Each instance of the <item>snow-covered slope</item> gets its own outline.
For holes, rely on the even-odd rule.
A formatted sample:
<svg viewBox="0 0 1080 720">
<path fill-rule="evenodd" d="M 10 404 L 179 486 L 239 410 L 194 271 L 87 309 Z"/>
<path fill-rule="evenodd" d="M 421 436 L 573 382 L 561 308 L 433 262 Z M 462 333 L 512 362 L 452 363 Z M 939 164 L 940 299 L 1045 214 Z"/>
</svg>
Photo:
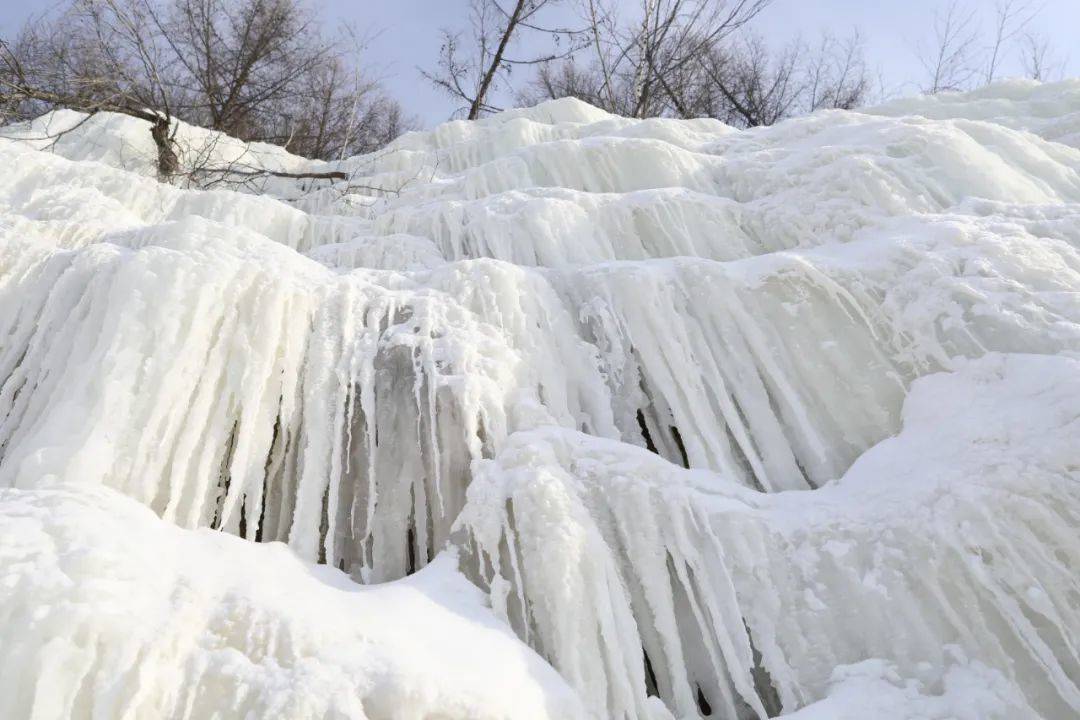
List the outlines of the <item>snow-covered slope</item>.
<svg viewBox="0 0 1080 720">
<path fill-rule="evenodd" d="M 862 113 L 828 112 L 742 133 L 712 121 L 625 120 L 569 99 L 404 136 L 383 152 L 324 165 L 185 127 L 180 139 L 219 162 L 294 171 L 346 168 L 351 182 L 322 188 L 290 181 L 205 191 L 157 183 L 147 128 L 130 118 L 96 115 L 48 147 L 33 137 L 80 120 L 62 112 L 2 133 L 0 160 L 0 492 L 0 712 L 4 717 L 619 718 L 883 717 L 1070 718 L 1080 713 L 1080 248 L 1080 81 L 1052 85 L 1006 84 L 968 95 L 904 100 Z"/>
</svg>

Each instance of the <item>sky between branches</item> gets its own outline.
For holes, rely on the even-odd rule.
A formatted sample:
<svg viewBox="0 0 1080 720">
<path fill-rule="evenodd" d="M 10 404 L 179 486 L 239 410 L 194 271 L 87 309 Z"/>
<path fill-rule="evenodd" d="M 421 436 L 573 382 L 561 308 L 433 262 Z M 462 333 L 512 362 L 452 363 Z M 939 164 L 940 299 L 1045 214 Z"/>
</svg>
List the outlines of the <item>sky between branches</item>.
<svg viewBox="0 0 1080 720">
<path fill-rule="evenodd" d="M 417 67 L 434 68 L 437 58 L 441 27 L 467 29 L 468 0 L 314 0 L 327 23 L 345 21 L 370 36 L 365 60 L 384 82 L 387 90 L 425 127 L 446 120 L 457 105 L 421 77 Z M 874 89 L 892 95 L 916 93 L 922 78 L 916 45 L 930 42 L 934 10 L 945 12 L 950 0 L 777 0 L 756 19 L 753 28 L 778 46 L 800 35 L 812 42 L 824 30 L 843 37 L 857 27 L 864 41 L 868 65 L 884 87 Z M 1080 75 L 1080 0 L 1034 0 L 1041 9 L 1028 28 L 1046 36 L 1064 65 L 1065 75 Z M 25 20 L 56 5 L 56 0 L 0 1 L 0 31 L 6 38 L 14 35 Z M 974 9 L 988 41 L 994 19 L 994 0 L 967 0 L 966 7 Z M 1021 68 L 1017 55 L 1011 51 L 1002 66 L 1001 77 L 1018 74 Z M 495 103 L 512 102 L 512 96 L 504 90 L 496 96 Z M 620 0 L 636 8 L 640 0 Z"/>
</svg>

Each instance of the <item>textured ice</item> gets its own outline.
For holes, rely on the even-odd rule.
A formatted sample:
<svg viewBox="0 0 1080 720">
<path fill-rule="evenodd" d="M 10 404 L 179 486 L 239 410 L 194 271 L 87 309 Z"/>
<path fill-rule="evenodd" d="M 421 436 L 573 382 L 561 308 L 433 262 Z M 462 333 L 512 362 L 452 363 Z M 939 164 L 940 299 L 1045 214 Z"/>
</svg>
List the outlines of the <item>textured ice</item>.
<svg viewBox="0 0 1080 720">
<path fill-rule="evenodd" d="M 902 100 L 861 113 L 832 111 L 743 132 L 713 121 L 625 120 L 569 99 L 404 136 L 383 152 L 338 162 L 355 175 L 348 189 L 275 180 L 257 188 L 199 190 L 156 182 L 149 133 L 137 120 L 98 114 L 46 148 L 40 130 L 75 126 L 80 116 L 62 112 L 2 132 L 0 162 L 0 493 L 0 715 L 16 717 L 748 718 L 795 712 L 795 717 L 1075 717 L 1080 707 L 1080 200 L 1080 82 L 1004 84 L 968 95 Z M 185 127 L 178 137 L 219 164 L 238 162 L 292 171 L 333 167 Z"/>
<path fill-rule="evenodd" d="M 1080 111 L 1077 104 L 1077 97 L 1080 93 L 1080 84 L 1075 80 L 1049 84 L 1016 79 L 997 83 L 970 93 L 944 93 L 934 96 L 894 100 L 869 112 L 895 116 L 913 114 L 936 119 L 960 118 L 987 121 L 1013 128 L 1034 132 L 1042 137 L 1080 148 Z"/>
</svg>

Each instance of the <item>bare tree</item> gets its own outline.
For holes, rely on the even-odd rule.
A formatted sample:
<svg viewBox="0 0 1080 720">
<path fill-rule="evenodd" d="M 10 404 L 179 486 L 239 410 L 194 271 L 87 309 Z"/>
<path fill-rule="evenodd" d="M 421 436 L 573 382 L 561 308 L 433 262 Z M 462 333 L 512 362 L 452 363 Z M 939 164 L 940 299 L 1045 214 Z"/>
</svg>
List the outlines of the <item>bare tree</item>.
<svg viewBox="0 0 1080 720">
<path fill-rule="evenodd" d="M 580 47 L 584 34 L 583 29 L 541 26 L 539 15 L 546 9 L 558 4 L 560 0 L 513 0 L 506 10 L 499 0 L 472 0 L 470 4 L 470 38 L 472 57 L 462 56 L 464 43 L 462 33 L 444 30 L 438 65 L 435 71 L 420 70 L 424 77 L 453 97 L 467 104 L 466 118 L 475 120 L 484 112 L 496 109 L 488 100 L 499 77 L 509 75 L 516 66 L 534 66 L 569 56 Z M 514 42 L 522 31 L 550 37 L 551 48 L 548 52 L 519 58 L 510 57 L 509 52 Z"/>
<path fill-rule="evenodd" d="M 1025 28 L 1038 13 L 1038 9 L 1033 9 L 1031 3 L 1021 0 L 995 0 L 995 11 L 994 35 L 989 49 L 984 78 L 984 83 L 989 84 L 994 81 L 1007 46 L 1014 42 Z"/>
<path fill-rule="evenodd" d="M 700 62 L 704 71 L 698 85 L 711 104 L 709 115 L 720 118 L 729 124 L 746 127 L 772 124 L 787 117 L 827 108 L 851 109 L 864 103 L 870 86 L 859 35 L 856 31 L 850 37 L 839 40 L 825 33 L 814 49 L 798 39 L 774 51 L 760 38 L 750 35 L 722 50 L 714 50 Z"/>
<path fill-rule="evenodd" d="M 1026 30 L 1043 9 L 1035 0 L 995 0 L 992 33 L 985 45 L 977 25 L 975 11 L 960 4 L 960 0 L 952 0 L 945 12 L 934 14 L 932 43 L 927 46 L 919 45 L 915 49 L 926 73 L 926 81 L 922 90 L 931 94 L 946 91 L 964 90 L 994 82 L 1013 48 L 1019 48 L 1020 61 L 1026 75 L 1041 78 L 1046 76 L 1046 60 L 1049 50 L 1045 39 Z"/>
<path fill-rule="evenodd" d="M 663 78 L 644 110 L 634 74 L 606 74 L 598 61 L 585 69 L 575 61 L 543 65 L 521 100 L 532 103 L 546 98 L 573 96 L 623 114 L 630 114 L 636 109 L 641 114 L 681 117 L 714 117 L 733 125 L 744 127 L 771 124 L 786 117 L 827 107 L 850 109 L 863 103 L 871 87 L 858 32 L 841 40 L 825 34 L 814 49 L 798 39 L 780 48 L 772 48 L 760 37 L 745 31 L 734 37 L 727 37 L 700 48 L 692 63 L 677 64 Z"/>
<path fill-rule="evenodd" d="M 406 117 L 400 105 L 384 93 L 378 83 L 363 76 L 342 59 L 332 58 L 313 67 L 296 91 L 281 102 L 260 110 L 259 133 L 251 133 L 250 139 L 278 144 L 291 152 L 308 157 L 329 159 L 373 151 L 384 146 L 403 132 L 414 127 L 414 122 Z"/>
<path fill-rule="evenodd" d="M 700 82 L 689 85 L 693 89 L 697 89 L 700 99 L 694 103 L 681 103 L 680 115 L 686 116 L 706 114 L 720 119 L 729 124 L 746 127 L 770 125 L 794 112 L 800 95 L 798 66 L 801 47 L 796 43 L 790 44 L 777 53 L 771 53 L 763 40 L 755 35 L 748 35 L 726 49 L 714 48 L 698 61 L 702 71 Z"/>
<path fill-rule="evenodd" d="M 9 118 L 28 118 L 60 105 L 90 113 L 114 110 L 154 122 L 154 138 L 159 150 L 159 171 L 165 176 L 177 172 L 175 133 L 177 119 L 228 133 L 241 139 L 278 142 L 297 154 L 327 158 L 375 149 L 409 125 L 397 104 L 357 70 L 358 43 L 348 48 L 342 39 L 324 36 L 310 7 L 300 0 L 70 0 L 60 13 L 29 22 L 15 43 L 4 43 L 0 57 L 0 99 Z"/>
<path fill-rule="evenodd" d="M 713 113 L 708 107 L 715 105 L 703 90 L 702 81 L 706 68 L 728 67 L 734 35 L 767 6 L 771 0 L 739 0 L 728 3 L 718 0 L 642 0 L 638 14 L 631 14 L 614 4 L 606 4 L 601 0 L 582 0 L 591 62 L 582 63 L 577 57 L 568 62 L 548 63 L 541 67 L 535 80 L 520 96 L 524 100 L 555 96 L 573 95 L 618 114 L 636 117 L 672 115 L 685 117 Z"/>
<path fill-rule="evenodd" d="M 177 172 L 178 160 L 171 132 L 173 118 L 169 93 L 161 79 L 165 60 L 153 38 L 141 31 L 146 25 L 139 3 L 119 0 L 78 1 L 54 22 L 31 22 L 14 45 L 0 39 L 0 92 L 9 118 L 31 117 L 51 108 L 65 107 L 93 114 L 103 111 L 123 113 L 149 122 L 151 135 L 156 146 L 159 176 L 168 177 Z"/>
<path fill-rule="evenodd" d="M 624 4 L 605 4 L 604 0 L 585 0 L 586 19 L 588 24 L 593 62 L 590 70 L 595 79 L 591 93 L 602 107 L 620 114 L 638 117 L 687 113 L 685 90 L 692 79 L 699 76 L 701 60 L 721 46 L 736 33 L 746 27 L 772 0 L 642 0 L 637 14 L 629 13 Z"/>
<path fill-rule="evenodd" d="M 644 0 L 643 19 L 639 33 L 628 38 L 629 42 L 622 43 L 621 54 L 630 58 L 633 69 L 633 116 L 640 117 L 657 114 L 652 106 L 657 95 L 674 104 L 676 95 L 672 79 L 686 77 L 691 66 L 753 20 L 772 0 L 734 0 L 727 2 L 704 0 Z"/>
<path fill-rule="evenodd" d="M 599 92 L 603 94 L 608 107 L 614 108 L 616 104 L 611 68 L 609 66 L 605 37 L 613 36 L 613 15 L 599 6 L 599 0 L 586 0 L 587 16 L 591 46 L 595 54 L 597 69 L 600 75 Z M 545 63 L 544 70 L 550 65 Z"/>
<path fill-rule="evenodd" d="M 501 72 L 508 75 L 517 65 L 539 66 L 534 84 L 518 98 L 528 98 L 546 85 L 549 91 L 575 95 L 618 113 L 639 118 L 667 113 L 686 114 L 680 89 L 699 72 L 694 66 L 713 49 L 752 20 L 772 0 L 641 0 L 640 10 L 635 16 L 601 0 L 583 0 L 585 26 L 581 28 L 544 28 L 535 22 L 535 15 L 556 0 L 514 0 L 513 6 L 505 10 L 497 0 L 472 0 L 472 45 L 477 59 L 462 58 L 462 35 L 445 32 L 438 73 L 425 75 L 437 85 L 468 104 L 467 118 L 474 119 L 482 112 L 495 109 L 488 100 L 493 80 Z M 551 50 L 520 60 L 507 59 L 506 49 L 521 28 L 550 35 L 553 39 Z M 588 47 L 594 63 L 584 66 L 574 57 Z"/>
<path fill-rule="evenodd" d="M 870 78 L 864 57 L 863 40 L 857 28 L 848 37 L 839 39 L 828 33 L 823 34 L 816 51 L 812 53 L 806 65 L 804 85 L 802 89 L 804 110 L 811 111 L 824 108 L 843 109 L 852 109 L 863 104 L 870 92 Z"/>
<path fill-rule="evenodd" d="M 952 0 L 943 14 L 935 10 L 933 26 L 933 44 L 928 47 L 918 47 L 919 59 L 927 75 L 927 83 L 923 89 L 930 94 L 965 89 L 978 74 L 976 55 L 978 36 L 974 11 L 963 8 L 957 0 Z"/>
<path fill-rule="evenodd" d="M 1065 62 L 1054 58 L 1052 46 L 1048 38 L 1044 35 L 1034 32 L 1024 33 L 1020 41 L 1020 52 L 1021 62 L 1025 76 L 1038 81 L 1057 80 L 1064 72 Z"/>
</svg>

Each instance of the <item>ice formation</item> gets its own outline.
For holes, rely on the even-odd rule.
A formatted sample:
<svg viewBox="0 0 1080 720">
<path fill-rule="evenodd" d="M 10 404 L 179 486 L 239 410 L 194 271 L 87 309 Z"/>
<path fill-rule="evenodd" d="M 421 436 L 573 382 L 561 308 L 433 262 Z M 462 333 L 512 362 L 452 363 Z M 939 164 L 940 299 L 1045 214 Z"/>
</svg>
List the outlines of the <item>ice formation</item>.
<svg viewBox="0 0 1080 720">
<path fill-rule="evenodd" d="M 1080 114 L 1080 80 L 1048 85 L 1008 82 L 972 94 L 903 100 L 860 112 L 826 112 L 744 132 L 713 121 L 626 120 L 569 99 L 404 136 L 383 152 L 333 163 L 353 174 L 348 187 L 275 180 L 257 188 L 188 189 L 155 180 L 151 139 L 139 120 L 98 114 L 50 145 L 37 137 L 80 120 L 61 111 L 0 136 L 0 514 L 0 717 L 579 718 L 649 720 L 680 718 L 1070 718 L 1080 714 Z M 324 165 L 184 127 L 187 146 L 212 149 L 213 159 L 297 171 Z"/>
</svg>

